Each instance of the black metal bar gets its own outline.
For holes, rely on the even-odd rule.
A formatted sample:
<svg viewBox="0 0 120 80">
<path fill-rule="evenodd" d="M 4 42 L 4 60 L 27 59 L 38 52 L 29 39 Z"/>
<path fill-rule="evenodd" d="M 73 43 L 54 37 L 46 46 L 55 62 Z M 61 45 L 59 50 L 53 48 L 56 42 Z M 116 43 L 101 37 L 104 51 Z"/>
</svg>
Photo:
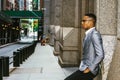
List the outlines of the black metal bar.
<svg viewBox="0 0 120 80">
<path fill-rule="evenodd" d="M 0 80 L 3 80 L 3 59 L 4 58 L 0 57 Z"/>
<path fill-rule="evenodd" d="M 25 47 L 24 46 L 22 50 L 23 52 L 23 60 L 24 62 L 26 58 L 25 57 L 25 53 L 26 55 L 25 51 Z"/>
<path fill-rule="evenodd" d="M 17 49 L 18 52 L 19 50 L 19 59 L 20 57 L 19 61 L 20 59 L 20 64 L 24 63 L 23 62 L 22 51 L 21 47 L 20 49 Z"/>
<path fill-rule="evenodd" d="M 17 52 L 13 52 L 13 54 L 15 57 L 13 59 L 13 66 L 15 67 L 19 67 L 20 66 L 20 62 L 19 55 L 20 57 L 19 51 L 15 51 Z"/>
<path fill-rule="evenodd" d="M 14 58 L 14 56 L 10 56 L 12 57 L 9 57 L 9 59 Z"/>
<path fill-rule="evenodd" d="M 4 56 L 3 59 L 3 76 L 9 76 L 9 56 Z"/>
<path fill-rule="evenodd" d="M 8 63 L 10 64 L 9 65 L 13 63 L 13 61 Z"/>
</svg>

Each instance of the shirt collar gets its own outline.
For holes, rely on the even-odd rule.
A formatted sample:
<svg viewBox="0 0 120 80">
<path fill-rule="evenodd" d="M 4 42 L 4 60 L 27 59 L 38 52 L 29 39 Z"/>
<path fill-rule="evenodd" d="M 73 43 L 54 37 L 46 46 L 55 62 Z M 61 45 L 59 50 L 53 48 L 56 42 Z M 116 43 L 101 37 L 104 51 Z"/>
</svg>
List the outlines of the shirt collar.
<svg viewBox="0 0 120 80">
<path fill-rule="evenodd" d="M 91 28 L 85 32 L 86 35 L 94 29 L 96 28 L 94 27 Z"/>
</svg>

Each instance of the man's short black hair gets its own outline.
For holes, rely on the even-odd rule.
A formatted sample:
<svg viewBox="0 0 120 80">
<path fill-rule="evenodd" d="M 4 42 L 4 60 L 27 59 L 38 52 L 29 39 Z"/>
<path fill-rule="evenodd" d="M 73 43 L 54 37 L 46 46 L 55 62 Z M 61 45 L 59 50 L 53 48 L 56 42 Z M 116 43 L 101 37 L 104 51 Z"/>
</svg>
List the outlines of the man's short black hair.
<svg viewBox="0 0 120 80">
<path fill-rule="evenodd" d="M 92 13 L 88 13 L 84 15 L 87 16 L 93 19 L 95 22 L 96 24 L 96 15 Z"/>
</svg>

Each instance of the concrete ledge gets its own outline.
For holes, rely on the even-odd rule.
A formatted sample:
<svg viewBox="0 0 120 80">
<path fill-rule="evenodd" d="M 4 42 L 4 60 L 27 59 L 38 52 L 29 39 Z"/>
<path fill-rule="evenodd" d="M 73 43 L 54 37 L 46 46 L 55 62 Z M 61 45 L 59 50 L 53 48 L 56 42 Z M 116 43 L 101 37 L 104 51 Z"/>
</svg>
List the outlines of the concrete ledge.
<svg viewBox="0 0 120 80">
<path fill-rule="evenodd" d="M 60 46 L 62 50 L 67 50 L 72 51 L 70 50 L 74 51 L 78 51 L 79 50 L 78 46 L 63 46 L 60 42 L 59 45 Z"/>
<path fill-rule="evenodd" d="M 73 46 L 63 46 L 62 44 L 59 44 L 60 45 L 60 56 L 58 57 L 58 62 L 61 67 L 78 67 L 79 66 L 79 61 L 77 54 L 79 52 L 79 49 L 77 47 L 73 47 Z M 73 57 L 70 57 L 70 55 L 67 54 L 71 53 Z M 65 55 L 67 58 L 65 58 Z M 73 58 L 73 60 L 70 59 Z M 64 58 L 62 56 L 64 56 Z M 69 57 L 69 59 L 68 58 Z M 68 61 L 66 62 L 66 61 Z M 63 58 L 63 59 L 62 58 Z M 64 61 L 65 60 L 65 61 Z"/>
<path fill-rule="evenodd" d="M 57 56 L 61 53 L 55 51 L 54 49 L 53 53 L 56 57 Z"/>
<path fill-rule="evenodd" d="M 59 65 L 63 68 L 64 67 L 78 67 L 80 65 L 76 63 L 71 63 L 63 62 L 63 60 L 59 57 L 58 56 L 58 61 Z"/>
</svg>

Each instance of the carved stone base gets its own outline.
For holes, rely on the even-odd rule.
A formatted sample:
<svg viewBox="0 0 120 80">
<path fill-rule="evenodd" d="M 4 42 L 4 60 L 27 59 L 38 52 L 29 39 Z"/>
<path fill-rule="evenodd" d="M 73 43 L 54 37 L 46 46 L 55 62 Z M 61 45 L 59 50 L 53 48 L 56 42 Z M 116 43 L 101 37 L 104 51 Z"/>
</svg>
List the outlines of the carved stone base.
<svg viewBox="0 0 120 80">
<path fill-rule="evenodd" d="M 58 56 L 60 53 L 54 50 L 53 53 L 55 56 Z"/>
<path fill-rule="evenodd" d="M 54 44 L 55 42 L 54 47 L 54 55 L 59 55 L 60 54 L 60 50 L 59 41 L 55 39 L 54 42 L 55 40 Z"/>
<path fill-rule="evenodd" d="M 72 27 L 68 28 L 64 27 L 63 30 L 63 34 L 62 32 L 63 36 L 62 40 L 63 41 L 59 42 L 60 55 L 58 59 L 59 59 L 59 63 L 61 67 L 72 67 L 79 66 L 80 62 L 80 50 L 78 46 L 79 46 L 78 36 L 78 32 L 79 32 L 78 28 L 70 28 Z"/>
<path fill-rule="evenodd" d="M 77 63 L 71 63 L 65 62 L 60 58 L 62 57 L 58 57 L 58 62 L 61 67 L 78 67 L 80 65 Z"/>
<path fill-rule="evenodd" d="M 61 67 L 75 67 L 79 66 L 80 62 L 79 56 L 79 52 L 77 48 L 78 47 L 63 47 L 61 44 L 60 47 L 60 56 L 58 58 L 58 63 L 59 63 Z"/>
</svg>

